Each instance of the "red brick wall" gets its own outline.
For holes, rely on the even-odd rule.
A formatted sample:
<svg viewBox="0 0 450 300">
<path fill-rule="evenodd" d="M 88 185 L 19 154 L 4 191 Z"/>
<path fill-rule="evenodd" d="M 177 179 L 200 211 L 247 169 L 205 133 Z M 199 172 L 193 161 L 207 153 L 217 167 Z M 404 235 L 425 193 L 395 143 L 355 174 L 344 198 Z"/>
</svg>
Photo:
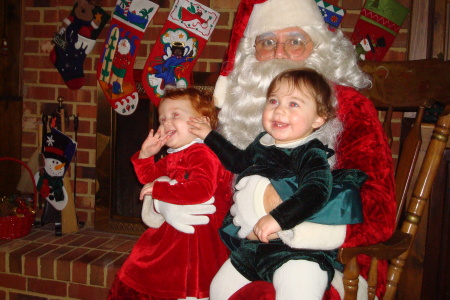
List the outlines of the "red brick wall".
<svg viewBox="0 0 450 300">
<path fill-rule="evenodd" d="M 95 69 L 99 58 L 100 51 L 109 28 L 109 23 L 102 31 L 93 50 L 87 57 L 84 63 L 85 85 L 79 90 L 74 91 L 67 88 L 58 72 L 49 59 L 49 54 L 52 48 L 51 41 L 54 33 L 60 29 L 62 20 L 69 15 L 73 5 L 74 0 L 24 0 L 23 19 L 24 34 L 23 47 L 23 94 L 24 98 L 22 128 L 23 132 L 22 143 L 22 157 L 24 161 L 28 160 L 37 147 L 37 129 L 36 122 L 40 120 L 41 113 L 51 113 L 56 109 L 58 96 L 64 97 L 64 106 L 68 115 L 79 114 L 80 125 L 78 133 L 77 179 L 76 190 L 76 209 L 79 220 L 86 222 L 86 226 L 93 226 L 95 198 L 96 123 L 97 97 Z M 215 72 L 219 71 L 223 55 L 226 50 L 235 13 L 239 0 L 199 0 L 204 4 L 219 12 L 221 16 L 213 34 L 193 70 Z M 142 67 L 162 27 L 173 4 L 174 0 L 152 0 L 161 6 L 147 29 L 139 49 L 135 67 Z M 365 0 L 328 0 L 328 2 L 345 8 L 347 12 L 342 24 L 342 30 L 350 37 Z M 408 26 L 404 26 L 397 37 L 385 60 L 405 60 L 406 56 L 408 40 Z M 103 9 L 111 14 L 116 1 L 112 0 L 103 0 Z M 66 130 L 66 134 L 74 138 L 73 126 L 69 126 Z M 405 6 L 410 7 L 411 0 L 399 0 Z M 72 182 L 74 173 L 72 164 L 71 172 L 66 176 L 71 176 Z M 399 128 L 401 115 L 395 117 Z M 398 137 L 393 141 L 398 144 Z M 410 24 L 408 19 L 405 24 Z"/>
</svg>

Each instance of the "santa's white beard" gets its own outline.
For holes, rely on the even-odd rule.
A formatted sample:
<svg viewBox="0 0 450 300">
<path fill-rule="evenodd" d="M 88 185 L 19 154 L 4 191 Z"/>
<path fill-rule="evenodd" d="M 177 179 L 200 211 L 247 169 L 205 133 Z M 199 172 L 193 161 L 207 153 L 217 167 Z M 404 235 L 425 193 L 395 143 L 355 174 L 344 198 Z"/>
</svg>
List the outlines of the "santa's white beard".
<svg viewBox="0 0 450 300">
<path fill-rule="evenodd" d="M 223 105 L 219 114 L 219 131 L 231 142 L 238 147 L 242 149 L 246 148 L 256 137 L 259 133 L 263 131 L 262 122 L 262 113 L 266 99 L 266 95 L 267 89 L 273 78 L 284 70 L 298 68 L 304 66 L 304 62 L 297 62 L 289 60 L 272 60 L 260 62 L 252 55 L 248 55 L 241 64 L 236 63 L 235 70 L 229 77 L 229 81 L 225 100 Z"/>
</svg>

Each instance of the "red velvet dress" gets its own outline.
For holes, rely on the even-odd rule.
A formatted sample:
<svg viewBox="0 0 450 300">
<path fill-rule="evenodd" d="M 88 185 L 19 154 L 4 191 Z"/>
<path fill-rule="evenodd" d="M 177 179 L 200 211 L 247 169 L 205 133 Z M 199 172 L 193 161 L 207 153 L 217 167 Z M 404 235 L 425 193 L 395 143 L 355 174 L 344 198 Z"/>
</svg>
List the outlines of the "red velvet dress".
<svg viewBox="0 0 450 300">
<path fill-rule="evenodd" d="M 223 220 L 231 205 L 232 197 L 231 183 L 232 179 L 232 174 L 224 169 L 216 156 L 208 147 L 201 143 L 196 143 L 185 149 L 171 154 L 155 163 L 153 158 L 139 159 L 136 153 L 132 158 L 136 173 L 141 183 L 149 183 L 162 176 L 177 180 L 178 184 L 171 185 L 167 182 L 155 182 L 153 192 L 153 198 L 174 204 L 199 204 L 207 201 L 214 195 L 216 210 L 214 214 L 208 215 L 210 219 L 209 224 L 195 226 L 195 233 L 191 234 L 180 232 L 165 222 L 157 229 L 151 228 L 147 229 L 137 242 L 128 258 L 120 270 L 114 284 L 119 286 L 124 284 L 129 287 L 115 292 L 114 299 L 171 299 L 191 297 L 202 298 L 209 297 L 209 287 L 212 279 L 220 267 L 228 257 L 229 252 L 221 241 L 218 232 Z M 124 290 L 128 295 L 122 295 Z"/>
<path fill-rule="evenodd" d="M 338 116 L 344 127 L 336 151 L 337 163 L 334 168 L 355 169 L 361 170 L 369 176 L 360 191 L 363 207 L 364 223 L 347 225 L 347 233 L 343 247 L 349 247 L 374 244 L 388 239 L 394 230 L 396 209 L 392 156 L 386 137 L 378 117 L 377 112 L 372 102 L 354 89 L 349 87 L 336 86 L 335 90 L 338 101 Z M 233 295 L 229 300 L 248 299 L 271 300 L 275 299 L 275 292 L 272 284 L 261 281 L 256 281 L 245 286 Z M 378 282 L 381 283 L 381 288 L 377 289 L 377 297 L 384 293 L 385 288 L 387 265 L 386 261 L 379 261 L 379 267 Z M 370 259 L 366 256 L 360 255 L 358 259 L 362 275 L 366 278 Z M 331 299 L 336 300 L 340 299 L 339 295 L 333 287 L 325 294 L 324 299 Z"/>
</svg>

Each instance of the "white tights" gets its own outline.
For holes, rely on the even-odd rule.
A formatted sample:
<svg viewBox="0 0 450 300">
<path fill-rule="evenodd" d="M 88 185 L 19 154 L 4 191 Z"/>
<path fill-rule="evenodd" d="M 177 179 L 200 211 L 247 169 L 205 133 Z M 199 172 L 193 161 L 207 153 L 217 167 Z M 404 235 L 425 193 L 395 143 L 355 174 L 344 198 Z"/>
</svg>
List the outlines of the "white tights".
<svg viewBox="0 0 450 300">
<path fill-rule="evenodd" d="M 312 300 L 316 299 L 321 300 L 326 289 L 327 283 L 327 272 L 322 270 L 317 263 L 305 260 L 291 260 L 281 266 L 274 274 L 273 282 L 276 293 L 276 300 L 299 300 L 303 299 Z M 213 279 L 210 289 L 210 300 L 227 300 L 238 290 L 250 282 L 236 270 L 229 259 L 223 265 Z"/>
</svg>

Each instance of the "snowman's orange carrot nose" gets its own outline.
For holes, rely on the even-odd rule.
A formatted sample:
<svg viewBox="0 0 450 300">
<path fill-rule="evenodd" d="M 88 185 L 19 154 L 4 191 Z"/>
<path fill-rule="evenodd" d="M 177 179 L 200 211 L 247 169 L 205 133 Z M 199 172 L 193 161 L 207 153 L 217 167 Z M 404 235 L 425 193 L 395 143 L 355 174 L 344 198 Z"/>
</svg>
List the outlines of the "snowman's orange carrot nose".
<svg viewBox="0 0 450 300">
<path fill-rule="evenodd" d="M 65 163 L 62 163 L 60 164 L 56 166 L 55 165 L 55 170 L 59 170 L 65 166 Z"/>
</svg>

